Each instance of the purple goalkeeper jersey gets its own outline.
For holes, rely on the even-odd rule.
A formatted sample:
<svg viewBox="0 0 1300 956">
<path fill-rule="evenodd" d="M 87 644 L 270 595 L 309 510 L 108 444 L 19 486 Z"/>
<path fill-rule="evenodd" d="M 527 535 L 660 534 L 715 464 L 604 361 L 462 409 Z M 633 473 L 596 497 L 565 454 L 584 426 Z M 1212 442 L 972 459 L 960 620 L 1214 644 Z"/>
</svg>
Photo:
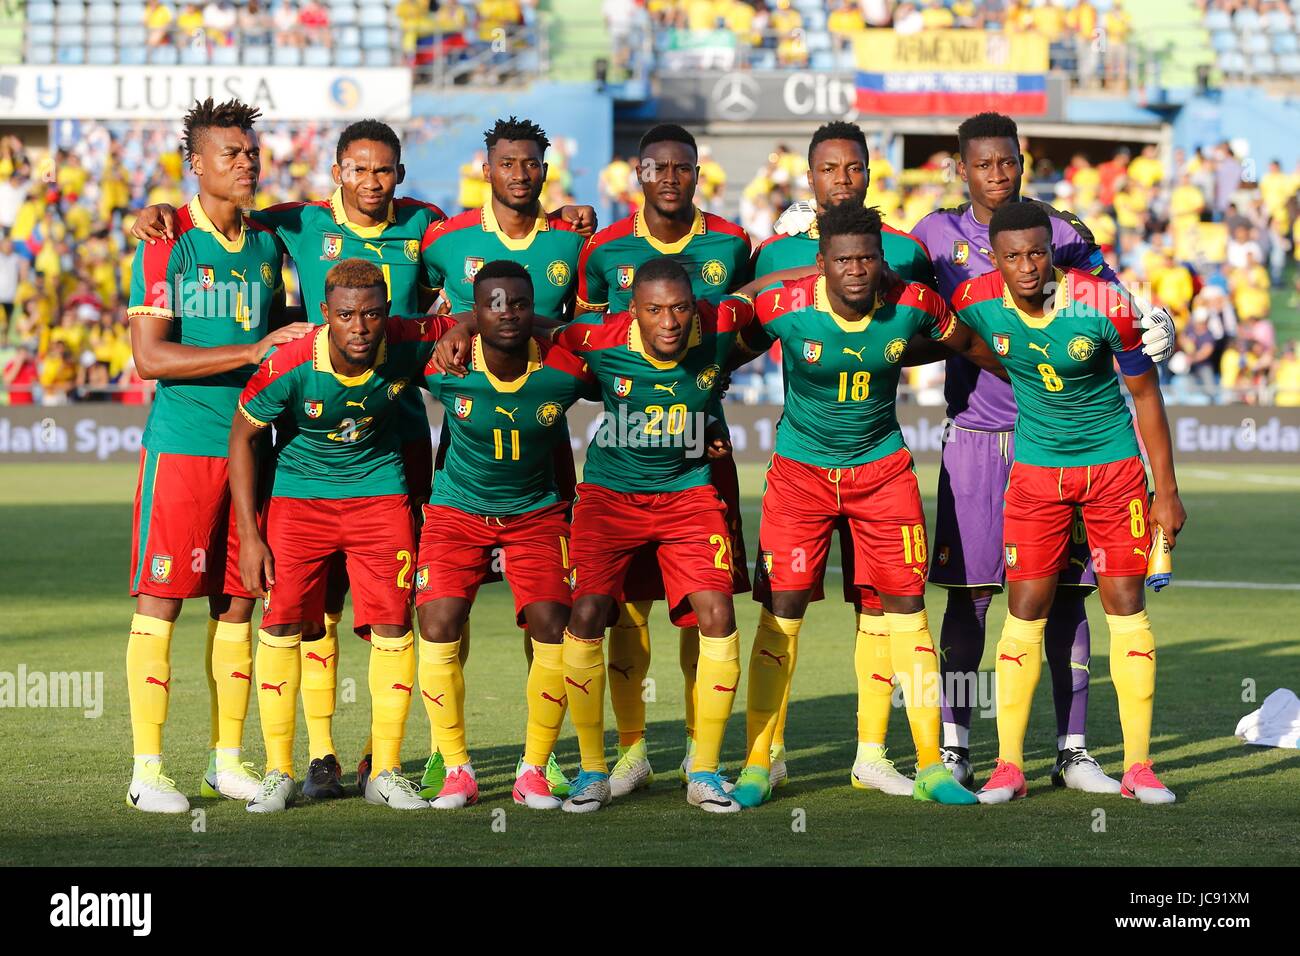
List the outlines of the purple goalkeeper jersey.
<svg viewBox="0 0 1300 956">
<path fill-rule="evenodd" d="M 938 210 L 925 216 L 910 233 L 929 250 L 935 270 L 940 295 L 949 300 L 962 282 L 993 270 L 987 224 L 976 221 L 971 202 L 956 207 Z M 955 356 L 946 361 L 945 395 L 948 415 L 959 427 L 988 431 L 1009 431 L 1014 428 L 1017 409 L 1009 383 L 981 370 L 967 359 Z M 1053 262 L 1058 269 L 1078 269 L 1117 282 L 1117 276 L 1106 263 L 1088 228 L 1072 213 L 1058 210 L 1037 200 L 1025 199 L 1042 205 L 1052 221 Z"/>
</svg>

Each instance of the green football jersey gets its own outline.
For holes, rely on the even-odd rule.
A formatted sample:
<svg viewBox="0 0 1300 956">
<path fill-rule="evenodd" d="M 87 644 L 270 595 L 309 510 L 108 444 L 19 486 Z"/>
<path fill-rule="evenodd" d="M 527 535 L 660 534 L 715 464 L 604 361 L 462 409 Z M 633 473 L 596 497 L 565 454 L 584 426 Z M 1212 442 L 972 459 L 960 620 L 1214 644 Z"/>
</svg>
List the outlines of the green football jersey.
<svg viewBox="0 0 1300 956">
<path fill-rule="evenodd" d="M 738 296 L 723 305 L 737 312 L 740 325 L 748 315 L 755 315 L 769 335 L 781 342 L 786 391 L 785 407 L 777 429 L 775 451 L 782 456 L 820 468 L 844 468 L 875 461 L 905 447 L 896 412 L 897 390 L 905 347 L 915 333 L 942 341 L 952 332 L 953 322 L 945 302 L 932 289 L 919 283 L 897 284 L 879 299 L 871 313 L 856 322 L 837 315 L 830 304 L 824 276 L 812 275 L 764 287 L 752 303 Z"/>
<path fill-rule="evenodd" d="M 418 390 L 419 380 L 440 335 L 456 323 L 448 317 L 424 316 L 413 318 L 389 317 L 374 366 L 360 375 L 349 377 L 336 372 L 331 359 L 327 326 L 270 353 L 243 391 L 238 408 L 246 419 L 259 428 L 277 424 L 277 456 L 272 495 L 282 497 L 308 499 L 342 499 L 407 493 L 399 433 L 396 423 L 398 399 L 406 390 Z"/>
<path fill-rule="evenodd" d="M 285 203 L 249 213 L 256 220 L 276 230 L 294 261 L 307 320 L 319 325 L 325 322 L 321 311 L 327 272 L 342 259 L 359 258 L 381 267 L 386 282 L 392 315 L 412 315 L 420 313 L 420 293 L 425 271 L 420 259 L 420 244 L 431 227 L 447 218 L 437 206 L 408 198 L 395 198 L 390 205 L 386 222 L 377 226 L 354 225 L 347 217 L 340 187 L 328 201 Z M 429 434 L 427 415 L 417 388 L 404 394 L 399 424 L 404 442 L 421 439 Z"/>
<path fill-rule="evenodd" d="M 781 270 L 815 265 L 819 247 L 819 232 L 815 219 L 807 232 L 792 236 L 774 235 L 759 245 L 754 254 L 753 276 L 757 279 Z M 920 282 L 934 289 L 938 288 L 933 266 L 924 244 L 906 232 L 882 224 L 881 242 L 885 260 L 891 269 L 907 282 Z"/>
<path fill-rule="evenodd" d="M 757 279 L 785 269 L 815 266 L 819 247 L 819 232 L 815 219 L 807 232 L 792 236 L 775 235 L 764 241 L 755 252 L 753 274 Z M 881 241 L 886 264 L 906 282 L 919 282 L 935 290 L 936 282 L 934 270 L 925 246 L 907 233 L 882 224 Z M 775 340 L 757 321 L 745 328 L 744 343 L 746 350 L 758 354 L 766 352 Z"/>
<path fill-rule="evenodd" d="M 423 238 L 422 259 L 426 271 L 425 282 L 429 287 L 442 290 L 449 302 L 451 313 L 469 312 L 473 307 L 473 283 L 479 267 L 496 260 L 509 260 L 524 266 L 532 278 L 534 294 L 534 311 L 537 316 L 555 322 L 563 321 L 576 288 L 578 257 L 584 241 L 558 213 L 537 216 L 533 232 L 521 239 L 513 239 L 500 230 L 490 203 L 479 209 L 467 210 L 432 227 Z"/>
<path fill-rule="evenodd" d="M 285 249 L 274 234 L 245 217 L 240 237 L 232 242 L 216 230 L 196 198 L 176 212 L 175 238 L 138 246 L 133 264 L 128 317 L 147 316 L 163 318 L 170 322 L 169 340 L 183 345 L 206 348 L 254 343 L 269 334 L 272 305 L 282 294 L 281 270 Z M 158 379 L 143 438 L 143 446 L 154 452 L 226 458 L 231 421 L 240 393 L 257 367 L 252 365 L 199 379 Z"/>
<path fill-rule="evenodd" d="M 443 404 L 449 440 L 447 454 L 433 487 L 431 503 L 449 506 L 472 514 L 502 516 L 520 514 L 559 502 L 552 457 L 558 443 L 569 441 L 564 423 L 566 410 L 580 398 L 598 400 L 599 393 L 587 364 L 570 352 L 536 337 L 530 342 L 528 368 L 521 377 L 506 382 L 495 377 L 486 366 L 480 339 L 475 335 L 467 377 L 459 378 L 444 374 L 431 362 L 423 376 L 430 393 Z"/>
<path fill-rule="evenodd" d="M 250 218 L 273 229 L 284 243 L 296 267 L 307 321 L 323 325 L 322 306 L 327 272 L 342 259 L 359 258 L 381 267 L 388 289 L 392 315 L 419 314 L 419 294 L 425 271 L 420 260 L 420 244 L 430 227 L 446 218 L 438 206 L 408 198 L 393 199 L 386 222 L 377 226 L 360 226 L 348 220 L 339 188 L 328 201 L 285 203 L 250 212 Z"/>
<path fill-rule="evenodd" d="M 629 313 L 610 314 L 602 324 L 573 323 L 555 332 L 555 342 L 584 358 L 598 381 L 604 406 L 603 416 L 588 449 L 582 480 L 624 493 L 656 493 L 682 490 L 710 483 L 710 464 L 706 454 L 705 427 L 710 419 L 722 368 L 734 342 L 736 330 L 733 315 L 705 302 L 699 302 L 684 355 L 678 362 L 661 362 L 645 353 L 639 328 Z"/>
<path fill-rule="evenodd" d="M 696 210 L 693 229 L 680 242 L 669 244 L 661 243 L 649 234 L 638 212 L 598 232 L 589 239 L 583 248 L 578 263 L 578 304 L 590 311 L 621 313 L 628 309 L 636 269 L 648 260 L 668 255 L 680 263 L 690 277 L 696 299 L 715 304 L 731 290 L 738 288 L 750 280 L 750 239 L 741 227 L 715 215 Z"/>
<path fill-rule="evenodd" d="M 1015 305 L 998 271 L 963 282 L 954 292 L 952 304 L 958 318 L 989 344 L 1007 371 L 1018 409 L 1015 426 L 1015 458 L 1028 464 L 1055 467 L 1102 464 L 1139 455 L 1132 417 L 1122 396 L 1114 362 L 1126 376 L 1142 375 L 1154 365 L 1141 349 L 1141 329 L 1126 296 L 1113 284 L 1080 270 L 1057 271 L 1055 297 L 1043 318 L 1024 315 Z"/>
</svg>

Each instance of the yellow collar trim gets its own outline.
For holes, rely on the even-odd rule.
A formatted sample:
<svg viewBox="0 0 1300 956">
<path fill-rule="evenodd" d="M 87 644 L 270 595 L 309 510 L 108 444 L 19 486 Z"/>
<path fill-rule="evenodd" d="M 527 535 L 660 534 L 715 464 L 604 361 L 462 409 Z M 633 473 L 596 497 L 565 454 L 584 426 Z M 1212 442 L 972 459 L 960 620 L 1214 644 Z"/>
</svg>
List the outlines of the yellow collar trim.
<svg viewBox="0 0 1300 956">
<path fill-rule="evenodd" d="M 658 369 L 664 370 L 673 368 L 678 365 L 678 361 L 664 361 L 649 355 L 645 348 L 636 318 L 632 316 L 629 328 L 628 345 L 629 350 L 640 354 L 649 364 Z M 700 318 L 697 312 L 693 318 L 691 329 L 688 335 L 688 343 L 687 350 L 700 344 L 702 340 L 702 330 Z"/>
<path fill-rule="evenodd" d="M 227 253 L 237 253 L 242 250 L 246 236 L 246 229 L 241 212 L 240 225 L 240 234 L 237 240 L 231 240 L 217 229 L 201 206 L 198 194 L 189 203 L 188 208 L 195 227 L 212 235 Z"/>
<path fill-rule="evenodd" d="M 644 239 L 651 247 L 661 254 L 672 255 L 680 253 L 688 244 L 694 236 L 703 235 L 707 232 L 705 220 L 703 212 L 696 207 L 694 221 L 690 232 L 675 243 L 665 243 L 656 239 L 644 224 L 641 211 L 637 211 L 634 216 L 633 233 L 635 237 Z"/>
<path fill-rule="evenodd" d="M 814 292 L 814 306 L 816 310 L 827 313 L 841 330 L 848 332 L 860 332 L 866 330 L 881 302 L 878 296 L 872 307 L 871 311 L 860 319 L 855 321 L 842 317 L 832 308 L 826 286 L 826 276 L 820 275 L 816 282 Z"/>
<path fill-rule="evenodd" d="M 333 217 L 337 224 L 345 226 L 359 237 L 364 238 L 375 238 L 381 235 L 388 225 L 396 222 L 396 216 L 395 203 L 390 202 L 387 212 L 386 222 L 373 226 L 365 226 L 354 223 L 348 219 L 343 202 L 341 186 L 332 193 L 330 204 Z"/>
<path fill-rule="evenodd" d="M 364 372 L 355 376 L 346 376 L 337 372 L 333 366 L 329 350 L 329 338 L 328 327 L 322 327 L 313 344 L 313 366 L 315 371 L 328 373 L 334 376 L 339 383 L 347 387 L 352 387 L 364 384 L 373 376 L 375 369 L 386 361 L 387 353 L 386 337 L 381 343 L 374 364 Z"/>
<path fill-rule="evenodd" d="M 532 373 L 539 370 L 542 366 L 539 346 L 536 339 L 530 339 L 528 360 L 524 373 L 515 379 L 506 381 L 498 378 L 489 370 L 483 354 L 480 337 L 475 334 L 473 341 L 471 370 L 482 372 L 496 392 L 513 393 L 519 391 Z"/>
<path fill-rule="evenodd" d="M 522 238 L 516 239 L 506 234 L 499 224 L 491 204 L 490 200 L 482 208 L 481 217 L 482 227 L 485 232 L 494 234 L 505 247 L 512 251 L 523 251 L 528 249 L 539 232 L 549 230 L 549 223 L 545 213 L 540 213 L 536 219 L 530 232 Z"/>
<path fill-rule="evenodd" d="M 1069 276 L 1060 269 L 1054 269 L 1056 288 L 1052 306 L 1041 318 L 1028 315 L 1016 306 L 1009 289 L 1004 283 L 1003 303 L 1005 307 L 1015 312 L 1024 324 L 1031 328 L 1040 330 L 1045 328 L 1051 323 L 1058 311 L 1066 307 L 1070 301 Z"/>
</svg>

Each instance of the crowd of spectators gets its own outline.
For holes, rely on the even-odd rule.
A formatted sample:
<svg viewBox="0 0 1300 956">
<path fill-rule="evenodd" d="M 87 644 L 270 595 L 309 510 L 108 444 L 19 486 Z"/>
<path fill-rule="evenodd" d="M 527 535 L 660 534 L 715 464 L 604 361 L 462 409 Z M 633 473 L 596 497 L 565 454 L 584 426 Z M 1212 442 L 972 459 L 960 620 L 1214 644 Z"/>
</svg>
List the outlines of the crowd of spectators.
<svg viewBox="0 0 1300 956">
<path fill-rule="evenodd" d="M 1082 85 L 1124 88 L 1129 81 L 1128 49 L 1134 26 L 1121 0 L 846 0 L 603 0 L 603 10 L 614 48 L 615 65 L 633 73 L 633 60 L 643 51 L 647 37 L 653 36 L 658 50 L 705 45 L 712 36 L 719 45 L 736 48 L 735 66 L 755 65 L 794 68 L 827 65 L 817 54 L 824 51 L 831 55 L 829 63 L 841 67 L 852 66 L 852 36 L 866 29 L 891 29 L 903 35 L 943 29 L 979 29 L 1008 33 L 1034 33 L 1048 40 L 1052 67 L 1070 71 Z M 755 55 L 755 51 L 770 51 L 774 56 Z"/>
</svg>

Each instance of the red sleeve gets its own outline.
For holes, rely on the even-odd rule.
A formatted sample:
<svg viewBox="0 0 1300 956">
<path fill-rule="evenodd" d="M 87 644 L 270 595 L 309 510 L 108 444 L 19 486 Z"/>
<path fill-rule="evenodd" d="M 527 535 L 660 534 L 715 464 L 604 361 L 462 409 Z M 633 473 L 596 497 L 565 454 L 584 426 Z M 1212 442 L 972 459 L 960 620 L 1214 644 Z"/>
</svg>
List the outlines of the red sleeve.
<svg viewBox="0 0 1300 956">
<path fill-rule="evenodd" d="M 557 329 L 552 340 L 555 345 L 574 353 L 581 353 L 614 346 L 626 340 L 628 329 L 632 320 L 629 312 L 607 314 L 601 323 L 591 323 L 576 321 Z"/>
<path fill-rule="evenodd" d="M 564 372 L 588 384 L 594 384 L 596 379 L 585 360 L 571 351 L 541 338 L 537 338 L 543 364 L 547 366 Z"/>
<path fill-rule="evenodd" d="M 954 317 L 948 305 L 941 296 L 922 283 L 912 282 L 892 292 L 890 297 L 900 305 L 907 306 L 925 312 L 930 319 L 929 326 L 931 337 L 939 341 L 945 340 L 951 333 L 954 327 Z"/>
<path fill-rule="evenodd" d="M 409 317 L 390 316 L 385 332 L 389 339 L 394 342 L 422 341 L 435 342 L 459 323 L 449 315 L 421 315 Z"/>
</svg>

